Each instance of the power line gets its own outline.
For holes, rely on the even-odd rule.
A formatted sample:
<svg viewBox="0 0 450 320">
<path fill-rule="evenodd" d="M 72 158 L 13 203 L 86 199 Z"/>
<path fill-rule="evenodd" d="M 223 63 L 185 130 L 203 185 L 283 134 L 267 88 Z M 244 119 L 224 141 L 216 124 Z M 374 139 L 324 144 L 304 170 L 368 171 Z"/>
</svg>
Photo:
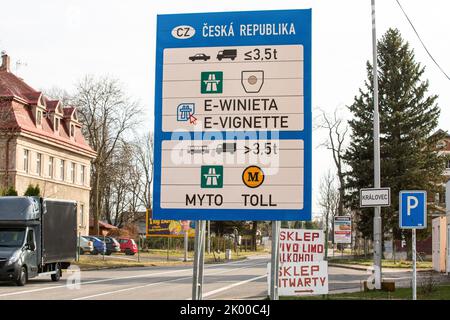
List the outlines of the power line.
<svg viewBox="0 0 450 320">
<path fill-rule="evenodd" d="M 429 56 L 435 64 L 448 80 L 450 80 L 450 78 L 445 72 L 443 69 L 434 58 L 429 51 L 425 45 L 417 31 L 412 22 L 406 13 L 399 1 L 400 0 L 396 0 L 396 1 L 406 18 L 413 29 L 418 38 L 422 45 L 425 50 Z"/>
</svg>

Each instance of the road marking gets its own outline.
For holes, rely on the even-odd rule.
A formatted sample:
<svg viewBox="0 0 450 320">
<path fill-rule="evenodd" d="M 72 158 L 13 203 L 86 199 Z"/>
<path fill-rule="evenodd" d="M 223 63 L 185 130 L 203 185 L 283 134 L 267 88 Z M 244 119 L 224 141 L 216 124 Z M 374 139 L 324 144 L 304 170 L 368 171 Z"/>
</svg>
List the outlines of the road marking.
<svg viewBox="0 0 450 320">
<path fill-rule="evenodd" d="M 265 275 L 258 276 L 247 280 L 238 282 L 227 286 L 222 288 L 207 292 L 208 293 L 203 294 L 203 298 L 216 294 L 220 292 L 225 291 L 238 286 L 267 277 L 266 273 Z M 190 300 L 192 299 L 188 299 L 186 300 Z"/>
<path fill-rule="evenodd" d="M 97 283 L 112 281 L 117 280 L 131 279 L 135 278 L 146 277 L 161 275 L 168 274 L 185 271 L 190 271 L 189 269 L 185 269 L 183 270 L 177 270 L 157 273 L 140 275 L 129 276 L 123 277 L 111 278 L 96 280 L 81 282 L 80 281 L 80 285 L 90 284 Z M 49 290 L 61 288 L 66 288 L 69 286 L 67 285 L 58 285 L 60 286 L 55 286 L 36 289 L 27 290 L 23 291 L 10 293 L 0 294 L 0 297 L 10 296 L 14 295 L 18 295 L 27 293 L 31 293 Z"/>
<path fill-rule="evenodd" d="M 113 294 L 123 292 L 129 291 L 146 287 L 149 287 L 161 284 L 174 282 L 188 279 L 192 279 L 192 275 L 187 277 L 179 278 L 170 280 L 162 281 L 155 283 L 154 283 L 138 286 L 127 288 L 111 291 L 101 293 L 82 297 L 71 299 L 74 300 L 84 300 L 101 296 Z M 265 262 L 263 263 L 259 263 L 243 267 L 242 267 L 226 270 L 221 271 L 209 274 L 205 274 L 205 277 L 226 273 L 237 270 L 249 268 L 259 265 L 264 265 L 267 263 Z"/>
<path fill-rule="evenodd" d="M 150 284 L 144 285 L 128 288 L 117 290 L 102 293 L 98 294 L 81 297 L 72 299 L 73 300 L 85 300 L 96 297 L 123 292 L 137 289 L 147 287 L 153 286 L 165 283 L 167 283 L 184 280 L 188 279 L 192 279 L 192 276 L 187 276 L 189 277 L 186 277 L 175 279 L 164 281 L 154 283 Z"/>
<path fill-rule="evenodd" d="M 155 276 L 175 273 L 180 272 L 192 271 L 192 268 L 185 268 L 187 269 L 176 270 L 163 272 L 129 276 L 96 280 L 80 282 L 80 285 L 84 285 L 89 284 L 106 282 L 120 280 L 140 278 L 150 277 Z M 0 294 L 0 297 L 4 297 L 17 295 L 38 292 L 56 289 L 62 288 L 66 288 L 68 285 L 61 285 L 57 286 L 54 286 L 35 289 L 27 290 L 16 292 Z M 241 261 L 237 261 L 226 263 L 217 264 L 208 266 L 204 269 L 214 269 L 219 268 L 225 266 L 239 264 L 244 264 L 252 261 L 248 260 Z M 100 271 L 105 271 L 103 270 L 97 270 Z M 84 272 L 89 272 L 88 270 Z M 124 268 L 125 270 L 128 268 Z"/>
</svg>

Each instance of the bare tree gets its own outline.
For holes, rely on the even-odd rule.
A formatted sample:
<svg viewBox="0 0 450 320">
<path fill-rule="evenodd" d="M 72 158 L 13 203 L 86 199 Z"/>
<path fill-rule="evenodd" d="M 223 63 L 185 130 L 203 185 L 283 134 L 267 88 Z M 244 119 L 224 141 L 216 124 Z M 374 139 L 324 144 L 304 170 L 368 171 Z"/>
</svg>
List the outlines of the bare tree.
<svg viewBox="0 0 450 320">
<path fill-rule="evenodd" d="M 134 188 L 138 180 L 135 175 L 134 155 L 132 146 L 125 142 L 121 141 L 116 147 L 109 160 L 107 165 L 108 175 L 105 179 L 106 185 L 104 189 L 103 202 L 104 215 L 108 223 L 121 227 L 123 224 L 130 211 L 133 213 L 137 206 L 134 195 L 138 194 L 140 192 Z"/>
<path fill-rule="evenodd" d="M 77 107 L 80 117 L 80 121 L 84 124 L 83 128 L 85 136 L 88 138 L 90 144 L 97 153 L 97 157 L 92 164 L 91 179 L 92 189 L 90 202 L 94 218 L 94 223 L 95 233 L 99 234 L 98 221 L 102 211 L 102 201 L 109 185 L 108 177 L 110 173 L 112 156 L 118 144 L 125 139 L 127 133 L 137 126 L 140 121 L 139 117 L 142 112 L 141 108 L 137 102 L 131 100 L 125 93 L 122 86 L 117 80 L 106 77 L 100 78 L 95 78 L 92 76 L 87 76 L 76 85 L 76 92 L 70 102 Z"/>
<path fill-rule="evenodd" d="M 153 155 L 154 145 L 154 140 L 153 133 L 149 132 L 142 136 L 137 138 L 135 142 L 135 147 L 136 167 L 139 173 L 138 175 L 140 184 L 140 192 L 138 195 L 140 201 L 143 206 L 148 209 L 151 209 L 152 198 L 151 189 L 154 174 L 153 169 L 154 159 Z"/>
<path fill-rule="evenodd" d="M 345 174 L 343 170 L 343 155 L 345 151 L 345 140 L 347 136 L 349 128 L 348 129 L 347 123 L 343 118 L 339 116 L 339 108 L 336 108 L 332 115 L 327 114 L 324 110 L 320 109 L 319 123 L 316 127 L 327 130 L 328 138 L 322 145 L 324 146 L 332 152 L 333 161 L 335 165 L 339 182 L 339 196 L 338 215 L 344 215 L 345 178 Z"/>
<path fill-rule="evenodd" d="M 333 222 L 334 218 L 338 213 L 339 204 L 340 200 L 339 192 L 335 184 L 335 174 L 329 170 L 322 178 L 319 191 L 320 195 L 319 204 L 322 208 L 322 217 L 326 240 L 325 243 L 325 259 L 328 255 L 328 242 L 330 226 Z"/>
<path fill-rule="evenodd" d="M 72 96 L 64 89 L 60 88 L 56 86 L 54 86 L 48 89 L 44 89 L 40 90 L 43 91 L 48 98 L 58 100 L 62 103 L 63 106 L 69 106 L 71 103 Z"/>
</svg>

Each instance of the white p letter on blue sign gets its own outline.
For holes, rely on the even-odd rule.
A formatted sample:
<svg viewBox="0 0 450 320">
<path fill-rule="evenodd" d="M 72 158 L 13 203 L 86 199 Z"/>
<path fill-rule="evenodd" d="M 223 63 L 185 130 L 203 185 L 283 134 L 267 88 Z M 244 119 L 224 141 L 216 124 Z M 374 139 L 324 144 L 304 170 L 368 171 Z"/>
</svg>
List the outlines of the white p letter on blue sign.
<svg viewBox="0 0 450 320">
<path fill-rule="evenodd" d="M 407 196 L 407 215 L 410 216 L 411 214 L 411 210 L 417 208 L 419 202 L 417 197 L 415 196 Z"/>
</svg>

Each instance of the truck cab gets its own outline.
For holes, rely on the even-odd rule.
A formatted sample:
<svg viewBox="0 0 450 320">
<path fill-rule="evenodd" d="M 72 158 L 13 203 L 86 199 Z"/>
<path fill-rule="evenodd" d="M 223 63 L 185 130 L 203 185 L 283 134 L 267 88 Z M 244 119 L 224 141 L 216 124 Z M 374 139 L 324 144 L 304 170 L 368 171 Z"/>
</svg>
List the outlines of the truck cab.
<svg viewBox="0 0 450 320">
<path fill-rule="evenodd" d="M 37 276 L 38 270 L 38 265 L 36 247 L 35 231 L 33 227 L 24 226 L 8 227 L 2 226 L 0 229 L 0 280 L 12 280 L 21 285 L 25 283 L 27 278 L 29 278 Z"/>
</svg>

